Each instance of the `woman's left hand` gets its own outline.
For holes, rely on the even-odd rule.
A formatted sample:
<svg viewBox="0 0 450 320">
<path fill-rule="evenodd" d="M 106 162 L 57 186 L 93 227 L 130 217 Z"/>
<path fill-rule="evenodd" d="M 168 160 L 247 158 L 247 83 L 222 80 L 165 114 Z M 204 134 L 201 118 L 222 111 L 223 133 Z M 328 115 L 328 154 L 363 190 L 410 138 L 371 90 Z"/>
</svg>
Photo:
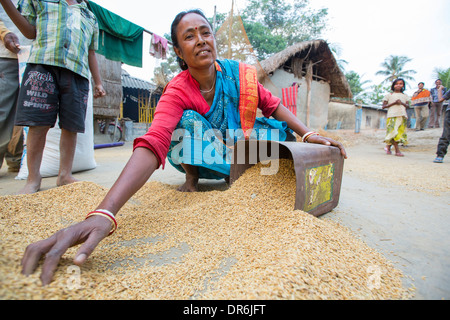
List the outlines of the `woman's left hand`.
<svg viewBox="0 0 450 320">
<path fill-rule="evenodd" d="M 318 135 L 313 135 L 309 137 L 307 141 L 309 143 L 322 144 L 324 145 L 337 147 L 340 149 L 341 153 L 341 155 L 345 158 L 343 159 L 347 159 L 347 155 L 344 147 L 341 143 L 330 138 L 325 137 Z"/>
</svg>

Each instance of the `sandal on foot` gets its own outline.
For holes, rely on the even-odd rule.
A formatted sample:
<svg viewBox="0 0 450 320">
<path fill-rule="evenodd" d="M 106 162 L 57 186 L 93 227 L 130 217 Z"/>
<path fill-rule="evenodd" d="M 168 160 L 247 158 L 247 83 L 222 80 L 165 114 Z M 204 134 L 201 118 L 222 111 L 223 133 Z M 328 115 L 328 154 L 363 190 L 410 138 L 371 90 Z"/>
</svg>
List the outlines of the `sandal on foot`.
<svg viewBox="0 0 450 320">
<path fill-rule="evenodd" d="M 395 156 L 401 157 L 405 157 L 404 156 L 400 151 L 399 153 L 395 153 Z"/>
<path fill-rule="evenodd" d="M 388 155 L 392 154 L 391 150 L 386 148 L 386 146 L 384 149 L 387 155 L 388 153 Z"/>
<path fill-rule="evenodd" d="M 443 157 L 436 157 L 434 161 L 432 162 L 437 163 L 443 163 Z"/>
</svg>

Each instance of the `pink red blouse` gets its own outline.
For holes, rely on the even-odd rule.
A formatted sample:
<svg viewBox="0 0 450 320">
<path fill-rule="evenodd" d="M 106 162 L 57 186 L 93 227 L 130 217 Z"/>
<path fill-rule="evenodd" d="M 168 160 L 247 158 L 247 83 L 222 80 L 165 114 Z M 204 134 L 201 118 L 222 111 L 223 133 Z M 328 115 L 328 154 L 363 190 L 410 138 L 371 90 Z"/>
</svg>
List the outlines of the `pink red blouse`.
<svg viewBox="0 0 450 320">
<path fill-rule="evenodd" d="M 135 139 L 133 146 L 133 150 L 140 147 L 146 148 L 152 151 L 156 156 L 159 162 L 159 165 L 164 167 L 165 161 L 171 142 L 172 134 L 180 120 L 185 110 L 193 110 L 197 112 L 201 115 L 204 115 L 211 109 L 202 95 L 199 89 L 199 84 L 191 75 L 187 69 L 178 75 L 167 85 L 164 93 L 161 97 L 156 108 L 153 121 L 148 131 L 145 135 Z M 269 118 L 277 108 L 282 100 L 272 94 L 258 82 L 259 109 L 261 109 L 263 116 Z"/>
</svg>

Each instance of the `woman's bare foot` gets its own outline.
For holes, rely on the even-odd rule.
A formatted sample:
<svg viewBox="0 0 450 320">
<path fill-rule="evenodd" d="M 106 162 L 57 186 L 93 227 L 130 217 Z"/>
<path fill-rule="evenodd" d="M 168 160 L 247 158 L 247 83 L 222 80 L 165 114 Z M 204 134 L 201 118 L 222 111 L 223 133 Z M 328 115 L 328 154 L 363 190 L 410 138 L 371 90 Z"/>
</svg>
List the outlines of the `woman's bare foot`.
<svg viewBox="0 0 450 320">
<path fill-rule="evenodd" d="M 184 170 L 186 174 L 186 179 L 184 184 L 177 189 L 178 191 L 185 192 L 197 192 L 198 190 L 198 181 L 199 179 L 198 168 L 197 166 L 189 165 L 182 163 L 181 165 Z"/>
<path fill-rule="evenodd" d="M 56 183 L 58 187 L 66 185 L 77 182 L 81 181 L 77 179 L 71 175 L 68 176 L 64 177 L 62 177 L 58 176 Z"/>
<path fill-rule="evenodd" d="M 198 190 L 198 181 L 199 179 L 197 177 L 186 175 L 186 180 L 184 184 L 178 188 L 177 189 L 178 191 L 185 192 L 197 192 Z"/>
</svg>

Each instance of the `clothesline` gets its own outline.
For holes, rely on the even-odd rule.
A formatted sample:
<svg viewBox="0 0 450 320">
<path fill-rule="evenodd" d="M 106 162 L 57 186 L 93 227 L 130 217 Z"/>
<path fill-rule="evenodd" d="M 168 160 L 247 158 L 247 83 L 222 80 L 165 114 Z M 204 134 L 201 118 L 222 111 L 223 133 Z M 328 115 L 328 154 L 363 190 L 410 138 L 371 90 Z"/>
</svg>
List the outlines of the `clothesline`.
<svg viewBox="0 0 450 320">
<path fill-rule="evenodd" d="M 144 32 L 149 33 L 147 34 L 153 35 L 154 33 L 148 30 L 144 29 Z M 173 43 L 172 42 L 168 40 L 168 44 L 173 45 Z"/>
<path fill-rule="evenodd" d="M 151 35 L 152 39 L 149 50 L 151 55 L 157 58 L 165 59 L 168 44 L 173 45 L 173 43 L 162 37 L 138 25 L 137 25 L 106 9 L 92 1 L 86 2 L 89 8 L 97 18 L 99 30 L 101 31 L 101 38 L 99 42 L 99 47 L 97 51 L 108 59 L 115 61 L 120 61 L 128 65 L 136 67 L 142 67 L 143 43 L 143 32 L 147 33 Z"/>
</svg>

